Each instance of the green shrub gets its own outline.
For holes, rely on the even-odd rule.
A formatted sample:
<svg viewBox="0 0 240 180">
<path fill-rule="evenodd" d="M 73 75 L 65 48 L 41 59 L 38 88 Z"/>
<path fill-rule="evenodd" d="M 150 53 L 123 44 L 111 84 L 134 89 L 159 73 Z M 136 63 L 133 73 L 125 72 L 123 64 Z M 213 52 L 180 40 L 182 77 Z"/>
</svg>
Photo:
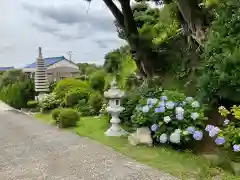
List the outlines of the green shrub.
<svg viewBox="0 0 240 180">
<path fill-rule="evenodd" d="M 0 96 L 1 100 L 13 107 L 19 109 L 27 107 L 27 99 L 24 98 L 23 89 L 22 90 L 22 85 L 18 83 L 14 83 L 14 84 L 7 85 L 6 87 L 1 88 Z"/>
<path fill-rule="evenodd" d="M 59 116 L 59 127 L 64 128 L 72 127 L 76 126 L 77 122 L 78 121 L 80 117 L 78 112 L 73 109 L 65 108 L 66 109 L 61 109 Z"/>
<path fill-rule="evenodd" d="M 97 71 L 95 72 L 90 76 L 89 83 L 91 87 L 95 90 L 99 91 L 103 91 L 105 86 L 105 75 L 106 75 L 104 71 Z"/>
<path fill-rule="evenodd" d="M 94 115 L 94 111 L 93 109 L 88 103 L 85 99 L 82 99 L 81 101 L 80 99 L 76 107 L 81 116 L 90 116 Z"/>
<path fill-rule="evenodd" d="M 30 108 L 34 108 L 38 107 L 38 101 L 34 101 L 32 100 L 27 102 L 27 107 Z"/>
<path fill-rule="evenodd" d="M 95 115 L 99 114 L 100 111 L 102 107 L 103 103 L 103 97 L 100 92 L 93 92 L 90 96 L 88 103 L 93 110 Z"/>
<path fill-rule="evenodd" d="M 16 69 L 12 69 L 12 70 L 5 71 L 2 75 L 0 81 L 0 87 L 5 87 L 11 84 L 14 84 L 21 81 L 22 82 L 24 82 L 26 78 L 25 74 L 20 70 Z"/>
<path fill-rule="evenodd" d="M 213 23 L 209 32 L 208 40 L 205 45 L 204 52 L 203 56 L 205 59 L 203 66 L 204 66 L 201 78 L 199 80 L 199 86 L 201 98 L 207 102 L 214 102 L 216 106 L 216 104 L 221 104 L 226 106 L 230 106 L 233 104 L 239 104 L 240 102 L 239 90 L 240 84 L 240 43 L 240 20 L 239 22 L 240 10 L 239 12 L 240 5 L 238 0 L 231 0 L 227 1 L 220 1 L 217 7 L 216 12 L 216 17 Z"/>
<path fill-rule="evenodd" d="M 57 108 L 53 110 L 52 111 L 52 119 L 56 121 L 56 123 L 59 119 L 59 116 L 62 109 L 63 108 Z"/>
<path fill-rule="evenodd" d="M 131 122 L 131 117 L 133 114 L 138 103 L 140 98 L 140 94 L 135 92 L 130 92 L 132 93 L 127 93 L 123 99 L 122 98 L 122 102 L 121 105 L 125 108 L 123 112 L 120 115 L 120 119 L 121 119 L 123 123 L 127 123 L 128 125 L 132 125 L 130 124 Z"/>
<path fill-rule="evenodd" d="M 55 93 L 51 93 L 49 94 L 45 94 L 39 101 L 39 106 L 43 109 L 41 110 L 46 111 L 51 110 L 56 108 L 60 105 L 61 101 L 57 96 Z"/>
<path fill-rule="evenodd" d="M 85 81 L 80 80 L 72 78 L 67 78 L 65 79 L 64 79 L 58 82 L 55 88 L 54 87 L 54 91 L 59 98 L 63 99 L 68 92 L 72 89 L 78 88 L 85 89 L 90 89 L 89 84 Z"/>
<path fill-rule="evenodd" d="M 89 92 L 90 94 L 89 90 L 85 89 L 77 88 L 73 88 L 75 89 L 72 89 L 66 94 L 65 99 L 64 101 L 66 106 L 68 107 L 72 107 L 78 104 L 78 101 L 83 99 L 88 100 L 89 96 Z"/>
</svg>

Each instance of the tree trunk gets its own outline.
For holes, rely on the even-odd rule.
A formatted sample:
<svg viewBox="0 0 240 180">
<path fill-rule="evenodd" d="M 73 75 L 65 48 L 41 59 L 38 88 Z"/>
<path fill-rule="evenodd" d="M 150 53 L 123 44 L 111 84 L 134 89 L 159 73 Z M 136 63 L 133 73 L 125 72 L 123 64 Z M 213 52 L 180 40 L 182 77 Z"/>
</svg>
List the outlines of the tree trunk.
<svg viewBox="0 0 240 180">
<path fill-rule="evenodd" d="M 179 11 L 181 12 L 182 16 L 187 23 L 189 28 L 190 29 L 192 33 L 192 37 L 201 45 L 205 39 L 204 24 L 204 17 L 199 6 L 199 0 L 177 0 L 177 3 Z"/>
<path fill-rule="evenodd" d="M 149 54 L 151 54 L 151 48 L 148 48 L 148 50 L 145 50 L 141 47 L 143 46 L 142 42 L 140 42 L 139 38 L 139 34 L 130 4 L 130 0 L 119 0 L 121 6 L 122 12 L 120 11 L 114 3 L 113 0 L 103 0 L 112 13 L 116 19 L 120 27 L 123 29 L 128 42 L 134 59 L 140 72 L 143 76 L 144 77 L 151 77 L 153 74 L 154 70 L 154 66 L 152 66 L 152 60 L 153 59 L 149 58 Z"/>
</svg>

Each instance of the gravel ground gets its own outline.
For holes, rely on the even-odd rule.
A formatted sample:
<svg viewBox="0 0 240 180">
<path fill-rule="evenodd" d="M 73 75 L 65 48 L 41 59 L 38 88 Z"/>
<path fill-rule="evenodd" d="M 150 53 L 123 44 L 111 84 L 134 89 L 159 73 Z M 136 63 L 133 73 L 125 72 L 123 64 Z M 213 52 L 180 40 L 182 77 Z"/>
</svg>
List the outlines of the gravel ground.
<svg viewBox="0 0 240 180">
<path fill-rule="evenodd" d="M 0 122 L 0 180 L 176 180 L 176 178 L 139 163 L 120 154 L 109 148 L 90 139 L 78 136 L 70 132 L 65 131 L 61 131 L 54 127 L 46 125 L 39 121 L 38 121 L 31 117 L 13 110 L 0 102 Z"/>
</svg>

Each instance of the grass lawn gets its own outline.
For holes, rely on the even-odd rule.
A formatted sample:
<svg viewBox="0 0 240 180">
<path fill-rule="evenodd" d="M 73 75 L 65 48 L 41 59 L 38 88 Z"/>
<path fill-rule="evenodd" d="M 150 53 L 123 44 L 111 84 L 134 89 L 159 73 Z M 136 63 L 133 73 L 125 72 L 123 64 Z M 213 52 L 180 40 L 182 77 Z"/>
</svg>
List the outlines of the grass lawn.
<svg viewBox="0 0 240 180">
<path fill-rule="evenodd" d="M 129 145 L 126 137 L 106 137 L 104 134 L 108 127 L 108 120 L 103 118 L 99 119 L 91 117 L 82 117 L 79 122 L 77 127 L 70 129 L 78 135 L 88 137 L 108 146 L 109 146 L 125 155 L 145 164 L 146 164 L 184 180 L 187 180 L 191 178 L 205 180 L 239 180 L 240 178 L 227 173 L 217 168 L 211 167 L 209 162 L 203 158 L 192 154 L 187 152 L 178 152 L 170 149 L 157 147 L 153 147 L 151 148 L 143 146 L 133 146 Z M 52 125 L 53 121 L 50 115 L 46 114 L 36 114 L 34 117 Z"/>
</svg>

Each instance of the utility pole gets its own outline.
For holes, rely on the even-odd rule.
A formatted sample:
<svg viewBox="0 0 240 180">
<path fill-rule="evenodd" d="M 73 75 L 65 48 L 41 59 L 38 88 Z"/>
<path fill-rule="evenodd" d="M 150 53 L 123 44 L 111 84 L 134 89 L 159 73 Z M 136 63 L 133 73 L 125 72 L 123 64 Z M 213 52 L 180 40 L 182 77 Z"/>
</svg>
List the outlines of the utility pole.
<svg viewBox="0 0 240 180">
<path fill-rule="evenodd" d="M 69 60 L 72 61 L 72 51 L 68 51 L 67 53 L 69 56 Z"/>
</svg>

